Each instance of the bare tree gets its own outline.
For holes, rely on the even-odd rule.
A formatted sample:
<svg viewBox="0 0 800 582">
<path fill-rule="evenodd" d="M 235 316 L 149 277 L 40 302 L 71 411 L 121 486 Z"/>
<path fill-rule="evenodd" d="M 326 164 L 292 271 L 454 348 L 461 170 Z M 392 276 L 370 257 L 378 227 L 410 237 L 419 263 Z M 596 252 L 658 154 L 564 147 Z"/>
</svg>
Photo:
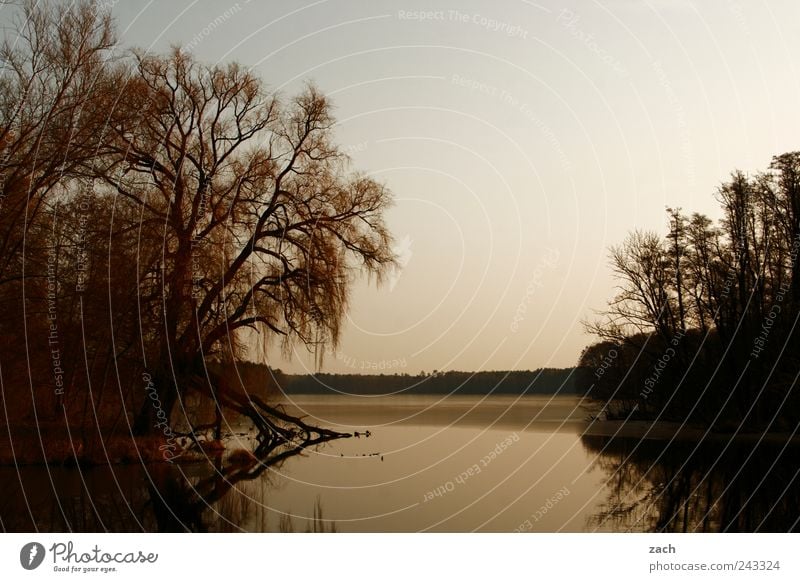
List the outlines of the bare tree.
<svg viewBox="0 0 800 582">
<path fill-rule="evenodd" d="M 790 260 L 793 251 L 800 242 L 800 152 L 790 152 L 774 157 L 770 166 L 775 187 L 776 220 L 781 233 L 779 238 L 785 242 L 784 248 L 786 252 L 781 258 L 786 261 Z M 800 298 L 800 269 L 797 264 L 795 252 L 795 261 L 789 264 L 783 263 L 783 270 L 790 272 L 792 293 L 795 298 Z"/>
<path fill-rule="evenodd" d="M 637 358 L 637 363 L 625 372 L 625 378 L 643 377 L 651 385 L 668 378 L 673 384 L 670 390 L 642 391 L 648 410 L 660 414 L 666 406 L 676 418 L 689 413 L 704 423 L 723 418 L 736 422 L 753 421 L 757 426 L 780 417 L 781 421 L 794 419 L 787 402 L 798 402 L 796 375 L 798 335 L 796 330 L 798 269 L 796 264 L 800 246 L 800 154 L 793 152 L 774 157 L 768 171 L 751 176 L 735 170 L 716 192 L 723 216 L 716 226 L 704 215 L 693 214 L 688 220 L 678 209 L 668 209 L 670 220 L 665 242 L 653 233 L 633 232 L 621 246 L 611 248 L 611 266 L 620 283 L 618 293 L 609 303 L 602 320 L 586 326 L 602 340 L 614 340 L 625 355 L 650 343 L 660 347 L 653 353 Z M 599 392 L 616 399 L 617 389 L 606 384 Z M 608 374 L 598 382 L 607 383 Z M 620 367 L 623 357 L 614 362 Z M 667 362 L 679 361 L 679 367 Z"/>
<path fill-rule="evenodd" d="M 162 225 L 159 260 L 141 268 L 140 293 L 152 300 L 149 308 L 157 312 L 159 324 L 148 339 L 157 345 L 155 361 L 149 361 L 161 403 L 169 415 L 178 399 L 190 388 L 202 391 L 225 407 L 249 415 L 260 428 L 288 437 L 292 435 L 272 421 L 300 424 L 204 368 L 209 358 L 233 359 L 240 354 L 239 332 L 248 329 L 289 342 L 297 340 L 311 347 L 337 341 L 353 275 L 364 270 L 379 277 L 394 262 L 383 214 L 390 203 L 390 193 L 378 182 L 348 170 L 348 159 L 332 142 L 333 119 L 327 99 L 312 86 L 285 104 L 265 90 L 260 80 L 236 64 L 210 67 L 200 65 L 176 49 L 167 57 L 140 55 L 110 129 L 113 135 L 104 146 L 104 155 L 95 166 L 99 178 L 120 197 L 140 210 L 143 222 Z M 152 405 L 145 401 L 134 427 L 139 434 L 148 433 L 157 423 Z"/>
<path fill-rule="evenodd" d="M 587 329 L 605 339 L 619 342 L 633 334 L 656 332 L 666 339 L 673 335 L 673 309 L 671 295 L 670 259 L 661 239 L 656 233 L 637 230 L 628 235 L 622 245 L 610 247 L 611 267 L 618 281 L 618 292 L 608 305 L 607 310 L 601 312 L 601 321 L 586 323 Z"/>
<path fill-rule="evenodd" d="M 62 300 L 61 268 L 62 230 L 53 222 L 58 206 L 70 198 L 83 165 L 95 155 L 104 123 L 104 112 L 108 111 L 115 94 L 112 88 L 121 72 L 116 65 L 114 26 L 108 14 L 97 12 L 93 3 L 85 0 L 69 3 L 27 0 L 7 3 L 3 8 L 6 25 L 0 47 L 0 312 L 0 339 L 6 347 L 0 362 L 6 386 L 30 386 L 27 400 L 22 392 L 7 402 L 18 418 L 40 411 L 61 412 L 52 406 L 54 393 L 62 391 L 64 377 L 51 371 L 63 368 L 61 354 L 46 342 L 51 322 L 47 318 L 47 297 L 49 292 L 54 305 Z M 65 330 L 64 305 L 59 305 L 62 340 Z"/>
<path fill-rule="evenodd" d="M 669 216 L 669 231 L 668 235 L 669 245 L 668 251 L 673 263 L 672 273 L 674 274 L 674 286 L 677 303 L 677 321 L 673 323 L 673 327 L 685 332 L 686 328 L 686 311 L 684 303 L 684 290 L 683 277 L 684 269 L 682 263 L 685 255 L 686 239 L 686 220 L 682 213 L 680 208 L 667 208 L 667 212 Z"/>
<path fill-rule="evenodd" d="M 115 36 L 110 15 L 97 12 L 94 3 L 85 0 L 68 4 L 24 0 L 15 12 L 11 32 L 6 34 L 0 47 L 0 205 L 0 283 L 20 278 L 17 271 L 27 230 L 34 222 L 46 199 L 54 194 L 82 163 L 94 155 L 104 123 L 102 112 L 107 110 L 114 95 L 115 69 L 112 65 Z"/>
</svg>

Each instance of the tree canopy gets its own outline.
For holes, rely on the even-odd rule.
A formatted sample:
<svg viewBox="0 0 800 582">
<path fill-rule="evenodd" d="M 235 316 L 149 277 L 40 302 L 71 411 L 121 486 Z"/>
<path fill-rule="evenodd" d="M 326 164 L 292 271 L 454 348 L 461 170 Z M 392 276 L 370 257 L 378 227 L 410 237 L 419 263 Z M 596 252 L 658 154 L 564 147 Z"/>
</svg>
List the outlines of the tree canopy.
<svg viewBox="0 0 800 582">
<path fill-rule="evenodd" d="M 786 427 L 797 421 L 798 318 L 800 314 L 800 269 L 797 261 L 800 248 L 800 151 L 775 156 L 768 169 L 750 177 L 737 170 L 716 191 L 722 214 L 717 223 L 702 214 L 685 215 L 681 209 L 667 209 L 669 229 L 665 237 L 653 232 L 633 231 L 621 245 L 610 248 L 610 263 L 618 282 L 618 291 L 595 321 L 587 322 L 587 328 L 602 341 L 584 352 L 581 362 L 598 397 L 608 400 L 614 414 L 693 420 L 717 426 Z"/>
<path fill-rule="evenodd" d="M 19 416 L 62 415 L 68 424 L 93 428 L 128 427 L 141 435 L 161 431 L 178 407 L 191 424 L 198 421 L 182 401 L 189 390 L 199 392 L 218 404 L 218 419 L 225 408 L 250 416 L 267 439 L 308 436 L 308 427 L 283 414 L 208 364 L 235 361 L 260 337 L 262 345 L 277 339 L 286 347 L 298 342 L 312 349 L 337 342 L 353 279 L 363 272 L 380 278 L 395 261 L 384 217 L 392 196 L 383 184 L 351 169 L 349 159 L 335 143 L 335 121 L 329 100 L 312 83 L 292 98 L 272 92 L 254 72 L 235 62 L 208 66 L 176 48 L 163 55 L 117 48 L 112 19 L 87 1 L 64 5 L 26 1 L 20 6 L 14 31 L 0 48 L 4 74 L 0 80 L 1 201 L 0 216 L 0 296 L 4 309 L 0 332 L 6 343 L 1 369 L 8 385 L 29 385 L 30 391 L 14 391 L 6 406 Z"/>
</svg>

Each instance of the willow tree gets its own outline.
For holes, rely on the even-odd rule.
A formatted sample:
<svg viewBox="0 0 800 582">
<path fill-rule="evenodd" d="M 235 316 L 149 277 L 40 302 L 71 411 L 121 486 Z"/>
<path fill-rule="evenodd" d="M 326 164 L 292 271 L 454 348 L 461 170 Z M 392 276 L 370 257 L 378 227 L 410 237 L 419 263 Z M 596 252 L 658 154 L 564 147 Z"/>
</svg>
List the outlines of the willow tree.
<svg viewBox="0 0 800 582">
<path fill-rule="evenodd" d="M 95 155 L 104 120 L 98 113 L 108 109 L 114 92 L 110 89 L 118 82 L 111 58 L 116 40 L 110 15 L 97 11 L 93 3 L 86 1 L 62 4 L 26 0 L 4 9 L 13 12 L 12 22 L 0 45 L 0 211 L 0 283 L 19 280 L 18 270 L 27 232 L 46 204 L 85 161 Z"/>
<path fill-rule="evenodd" d="M 0 48 L 0 342 L 3 346 L 0 363 L 5 391 L 4 413 L 19 423 L 38 414 L 61 414 L 62 377 L 53 375 L 52 350 L 48 336 L 55 321 L 48 320 L 48 286 L 61 302 L 64 285 L 48 284 L 48 259 L 58 257 L 61 247 L 53 218 L 56 207 L 68 198 L 85 164 L 95 156 L 104 122 L 103 113 L 110 109 L 120 72 L 113 51 L 116 42 L 113 23 L 107 12 L 98 11 L 95 4 L 86 0 L 64 3 L 24 0 L 2 3 L 4 25 Z M 63 306 L 59 305 L 59 334 L 63 343 L 69 322 Z"/>
<path fill-rule="evenodd" d="M 391 240 L 383 218 L 391 197 L 385 186 L 350 169 L 348 159 L 331 140 L 334 123 L 329 102 L 313 85 L 286 102 L 267 91 L 258 77 L 236 64 L 205 67 L 177 49 L 167 56 L 139 55 L 111 120 L 103 155 L 95 165 L 95 173 L 116 192 L 118 200 L 139 208 L 142 229 L 158 225 L 160 251 L 152 263 L 140 265 L 139 289 L 143 319 L 154 315 L 155 326 L 143 326 L 146 367 L 151 374 L 160 404 L 168 417 L 187 390 L 198 390 L 226 408 L 248 415 L 264 433 L 287 439 L 310 429 L 239 387 L 229 385 L 205 366 L 212 358 L 230 360 L 240 354 L 242 330 L 253 330 L 265 337 L 312 346 L 337 342 L 353 276 L 365 271 L 379 278 L 392 263 Z M 151 432 L 160 420 L 150 398 L 140 409 L 133 428 L 138 435 Z M 141 245 L 151 247 L 155 243 L 144 236 Z"/>
</svg>

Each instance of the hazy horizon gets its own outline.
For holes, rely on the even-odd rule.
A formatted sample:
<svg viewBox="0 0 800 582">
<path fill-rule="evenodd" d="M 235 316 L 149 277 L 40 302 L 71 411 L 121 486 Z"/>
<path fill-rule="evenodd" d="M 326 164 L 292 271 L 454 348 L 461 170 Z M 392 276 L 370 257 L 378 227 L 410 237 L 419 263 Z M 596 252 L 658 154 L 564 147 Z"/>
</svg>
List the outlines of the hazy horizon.
<svg viewBox="0 0 800 582">
<path fill-rule="evenodd" d="M 515 2 L 498 6 L 466 1 L 455 8 L 437 3 L 313 2 L 296 7 L 250 2 L 125 2 L 113 6 L 123 44 L 160 52 L 175 42 L 206 62 L 238 61 L 258 72 L 270 87 L 289 97 L 311 79 L 335 102 L 338 140 L 353 158 L 353 166 L 388 184 L 397 201 L 387 217 L 404 267 L 379 288 L 363 279 L 355 286 L 338 352 L 325 355 L 322 371 L 410 373 L 435 370 L 498 370 L 572 366 L 591 338 L 579 323 L 604 305 L 614 286 L 606 260 L 607 246 L 620 242 L 633 227 L 665 231 L 667 205 L 719 217 L 713 190 L 736 168 L 751 172 L 767 166 L 772 155 L 800 149 L 798 117 L 790 115 L 800 93 L 792 56 L 800 47 L 800 7 L 790 2 L 615 2 Z M 292 373 L 314 369 L 314 359 L 300 347 L 290 363 L 272 349 L 270 363 Z M 418 10 L 430 12 L 420 21 Z"/>
</svg>

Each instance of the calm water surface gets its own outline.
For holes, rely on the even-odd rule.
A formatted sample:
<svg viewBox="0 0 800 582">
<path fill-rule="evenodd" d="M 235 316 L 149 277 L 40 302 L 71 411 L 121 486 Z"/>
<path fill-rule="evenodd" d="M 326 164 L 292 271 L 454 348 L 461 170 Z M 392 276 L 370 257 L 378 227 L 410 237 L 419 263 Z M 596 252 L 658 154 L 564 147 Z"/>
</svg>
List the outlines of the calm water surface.
<svg viewBox="0 0 800 582">
<path fill-rule="evenodd" d="M 0 501 L 0 516 L 4 530 L 91 531 L 445 531 L 788 531 L 797 529 L 800 459 L 795 446 L 715 441 L 706 443 L 611 438 L 583 435 L 589 410 L 573 397 L 415 397 L 361 398 L 308 396 L 286 404 L 290 412 L 308 415 L 307 421 L 362 434 L 359 438 L 332 441 L 268 467 L 257 479 L 236 481 L 236 472 L 221 474 L 225 463 L 138 467 L 133 466 L 89 469 L 34 467 L 0 469 L 0 478 L 7 492 Z M 251 438 L 244 434 L 231 447 L 253 448 Z"/>
</svg>

